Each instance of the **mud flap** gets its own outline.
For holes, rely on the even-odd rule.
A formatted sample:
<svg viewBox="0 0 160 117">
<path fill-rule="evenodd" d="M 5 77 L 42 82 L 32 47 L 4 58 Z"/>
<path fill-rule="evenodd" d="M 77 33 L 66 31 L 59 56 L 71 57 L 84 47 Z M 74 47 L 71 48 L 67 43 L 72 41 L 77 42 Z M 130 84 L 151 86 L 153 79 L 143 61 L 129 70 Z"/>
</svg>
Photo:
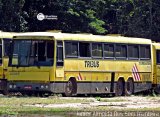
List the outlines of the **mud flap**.
<svg viewBox="0 0 160 117">
<path fill-rule="evenodd" d="M 114 93 L 114 86 L 115 76 L 115 72 L 112 72 L 111 75 L 111 85 L 110 92 L 113 93 Z"/>
</svg>

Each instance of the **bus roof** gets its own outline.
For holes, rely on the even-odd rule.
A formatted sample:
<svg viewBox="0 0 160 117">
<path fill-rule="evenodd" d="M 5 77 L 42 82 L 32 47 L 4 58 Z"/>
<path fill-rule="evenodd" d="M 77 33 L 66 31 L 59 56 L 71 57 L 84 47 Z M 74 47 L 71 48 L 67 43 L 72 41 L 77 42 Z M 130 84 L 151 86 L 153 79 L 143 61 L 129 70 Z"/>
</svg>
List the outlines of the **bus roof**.
<svg viewBox="0 0 160 117">
<path fill-rule="evenodd" d="M 7 38 L 12 39 L 13 37 L 13 35 L 17 34 L 13 32 L 4 32 L 0 31 L 0 39 L 5 38 Z"/>
<path fill-rule="evenodd" d="M 152 44 L 155 48 L 156 49 L 160 49 L 160 43 L 152 43 Z"/>
<path fill-rule="evenodd" d="M 65 40 L 80 41 L 97 42 L 105 42 L 116 43 L 114 42 L 119 43 L 126 43 L 143 44 L 151 44 L 151 40 L 149 39 L 140 38 L 128 37 L 118 36 L 120 35 L 116 36 L 106 36 L 100 35 L 84 34 L 76 34 L 66 33 L 62 33 L 58 32 L 60 33 L 44 32 L 25 32 L 27 33 L 22 33 L 16 34 L 14 35 L 14 39 L 46 39 L 53 40 L 51 39 L 60 40 Z"/>
</svg>

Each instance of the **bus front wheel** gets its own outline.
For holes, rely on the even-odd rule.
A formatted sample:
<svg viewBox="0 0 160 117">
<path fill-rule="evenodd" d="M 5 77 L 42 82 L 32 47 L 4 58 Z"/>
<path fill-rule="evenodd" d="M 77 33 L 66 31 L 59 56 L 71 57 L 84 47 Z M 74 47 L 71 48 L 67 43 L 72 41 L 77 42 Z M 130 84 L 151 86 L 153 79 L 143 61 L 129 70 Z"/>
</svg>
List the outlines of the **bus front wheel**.
<svg viewBox="0 0 160 117">
<path fill-rule="evenodd" d="M 65 87 L 65 96 L 69 97 L 74 96 L 72 95 L 76 93 L 76 81 L 75 81 L 72 79 L 70 79 L 67 83 Z"/>
</svg>

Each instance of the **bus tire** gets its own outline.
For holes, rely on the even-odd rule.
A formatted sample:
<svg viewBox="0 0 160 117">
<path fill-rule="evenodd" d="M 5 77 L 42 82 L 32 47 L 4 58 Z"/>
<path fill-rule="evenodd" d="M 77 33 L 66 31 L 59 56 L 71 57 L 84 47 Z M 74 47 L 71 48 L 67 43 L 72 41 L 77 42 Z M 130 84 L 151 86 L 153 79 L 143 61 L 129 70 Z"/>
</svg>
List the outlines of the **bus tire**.
<svg viewBox="0 0 160 117">
<path fill-rule="evenodd" d="M 117 81 L 116 85 L 115 94 L 115 96 L 123 96 L 125 91 L 124 92 L 125 85 L 124 87 L 125 83 L 123 78 L 121 78 Z"/>
<path fill-rule="evenodd" d="M 6 89 L 2 91 L 3 96 L 4 95 L 8 95 L 8 90 Z"/>
<path fill-rule="evenodd" d="M 0 85 L 2 85 L 2 89 L 1 93 L 4 95 L 8 95 L 7 80 L 0 80 L 2 84 Z"/>
<path fill-rule="evenodd" d="M 77 88 L 76 80 L 73 78 L 71 78 L 67 83 L 65 87 L 65 96 L 70 97 L 74 95 L 72 94 L 76 94 Z"/>
<path fill-rule="evenodd" d="M 134 92 L 134 82 L 132 78 L 129 78 L 126 83 L 125 86 L 125 95 L 129 96 L 133 94 Z"/>
</svg>

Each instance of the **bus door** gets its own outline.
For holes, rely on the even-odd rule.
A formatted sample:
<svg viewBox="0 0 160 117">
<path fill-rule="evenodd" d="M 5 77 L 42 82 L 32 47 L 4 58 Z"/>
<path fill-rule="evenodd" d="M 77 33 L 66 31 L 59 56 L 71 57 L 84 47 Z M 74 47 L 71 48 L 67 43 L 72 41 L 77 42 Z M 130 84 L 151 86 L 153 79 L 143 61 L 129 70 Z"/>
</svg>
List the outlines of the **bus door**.
<svg viewBox="0 0 160 117">
<path fill-rule="evenodd" d="M 12 64 L 12 69 L 10 73 L 10 80 L 16 81 L 34 81 L 49 82 L 50 80 L 50 69 L 52 68 L 53 64 L 54 46 L 54 41 L 52 40 L 14 40 L 13 47 L 13 52 L 12 57 L 10 63 L 11 66 Z"/>
<path fill-rule="evenodd" d="M 63 65 L 64 67 L 63 53 L 63 42 L 61 41 L 57 41 L 57 51 L 56 58 L 57 62 L 56 60 L 56 67 L 57 65 L 56 70 L 56 79 L 54 80 L 58 80 L 56 81 L 61 80 L 58 78 L 62 78 L 60 79 L 64 78 L 64 69 Z"/>
<path fill-rule="evenodd" d="M 57 41 L 56 48 L 57 52 L 56 50 L 56 68 L 55 75 L 55 79 L 52 78 L 52 81 L 55 80 L 53 81 L 58 83 L 55 83 L 54 88 L 54 92 L 64 92 L 64 87 L 63 83 L 60 83 L 64 81 L 64 66 L 63 51 L 63 42 L 61 41 Z"/>
</svg>

